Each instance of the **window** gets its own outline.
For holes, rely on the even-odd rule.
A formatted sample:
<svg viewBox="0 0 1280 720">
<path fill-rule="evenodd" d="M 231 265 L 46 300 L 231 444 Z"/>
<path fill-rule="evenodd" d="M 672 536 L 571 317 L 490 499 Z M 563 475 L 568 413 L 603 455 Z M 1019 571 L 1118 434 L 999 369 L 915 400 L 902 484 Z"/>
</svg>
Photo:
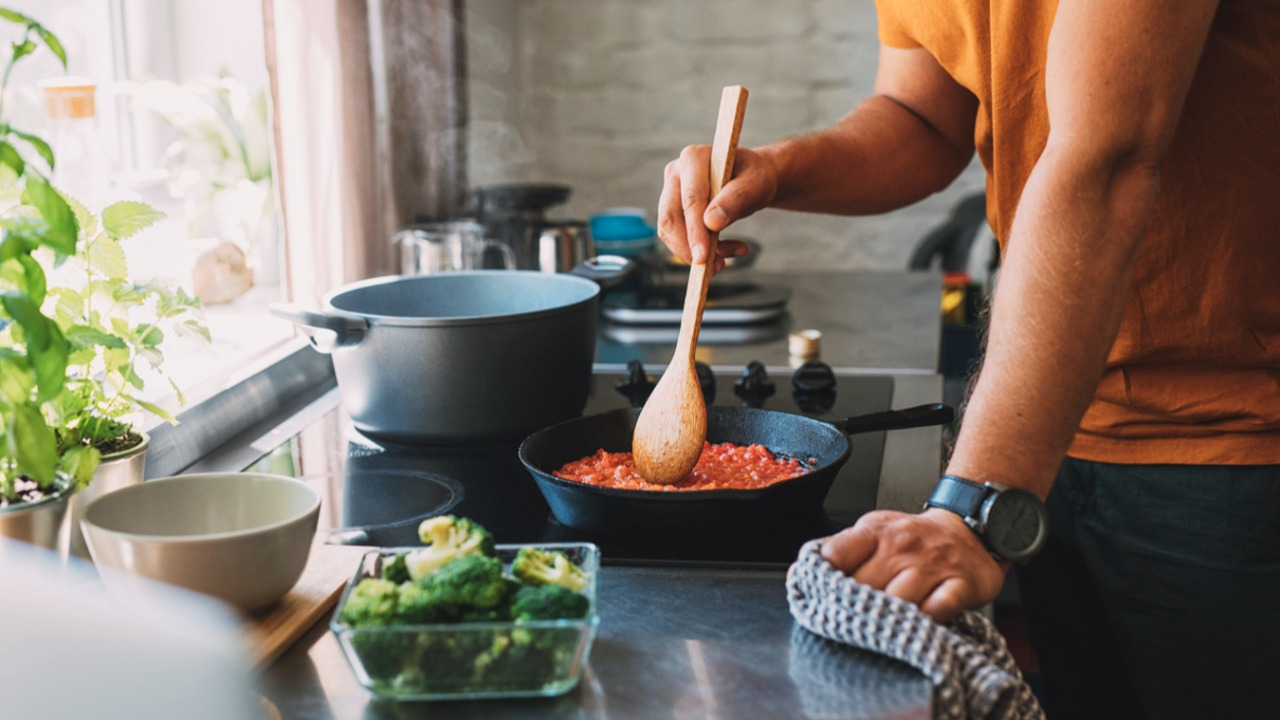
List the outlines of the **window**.
<svg viewBox="0 0 1280 720">
<path fill-rule="evenodd" d="M 96 133 L 108 169 L 108 199 L 139 199 L 166 213 L 163 221 L 122 242 L 131 280 L 168 279 L 201 298 L 212 339 L 208 347 L 166 336 L 164 370 L 192 401 L 241 366 L 293 336 L 290 325 L 265 313 L 267 304 L 279 298 L 281 282 L 279 221 L 272 183 L 272 161 L 262 11 L 260 0 L 220 0 L 214 3 L 173 0 L 8 0 L 4 5 L 38 20 L 61 40 L 68 60 L 65 72 L 54 54 L 43 46 L 14 67 L 3 111 L 14 127 L 41 135 L 53 144 L 57 160 L 75 164 L 74 151 L 59 153 L 59 131 L 42 106 L 41 80 L 69 75 L 87 78 L 96 83 Z M 169 383 L 148 383 L 146 394 L 172 412 L 181 410 Z"/>
</svg>

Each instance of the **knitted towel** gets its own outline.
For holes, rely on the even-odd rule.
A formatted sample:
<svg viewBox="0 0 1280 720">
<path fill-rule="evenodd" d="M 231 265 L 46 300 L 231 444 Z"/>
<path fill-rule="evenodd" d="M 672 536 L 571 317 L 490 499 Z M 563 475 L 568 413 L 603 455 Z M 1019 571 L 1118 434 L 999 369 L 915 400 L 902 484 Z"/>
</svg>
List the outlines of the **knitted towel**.
<svg viewBox="0 0 1280 720">
<path fill-rule="evenodd" d="M 937 624 L 914 604 L 859 583 L 822 559 L 819 541 L 810 541 L 802 549 L 786 580 L 791 614 L 802 627 L 823 637 L 884 655 L 913 666 L 926 675 L 934 685 L 934 717 L 949 720 L 969 718 L 994 719 L 1039 719 L 1045 716 L 1013 660 L 1001 635 L 983 615 L 967 610 L 945 626 Z"/>
</svg>

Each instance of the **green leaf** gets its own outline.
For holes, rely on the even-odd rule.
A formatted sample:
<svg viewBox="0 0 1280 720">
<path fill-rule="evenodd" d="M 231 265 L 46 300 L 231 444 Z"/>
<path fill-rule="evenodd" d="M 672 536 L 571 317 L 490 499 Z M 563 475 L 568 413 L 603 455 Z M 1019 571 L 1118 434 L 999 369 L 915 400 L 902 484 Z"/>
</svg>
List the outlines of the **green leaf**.
<svg viewBox="0 0 1280 720">
<path fill-rule="evenodd" d="M 158 350 L 154 348 L 145 347 L 137 351 L 137 356 L 146 360 L 153 369 L 159 370 L 164 362 L 163 354 Z"/>
<path fill-rule="evenodd" d="M 152 403 L 137 399 L 133 401 L 144 410 L 174 425 L 178 424 L 176 417 L 166 410 L 159 406 Z"/>
<path fill-rule="evenodd" d="M 60 326 L 70 326 L 76 324 L 82 320 L 84 301 L 75 291 L 64 287 L 53 287 L 48 294 L 54 299 L 53 316 Z"/>
<path fill-rule="evenodd" d="M 64 386 L 68 352 L 67 343 L 61 331 L 54 322 L 41 314 L 38 307 L 27 296 L 14 292 L 5 292 L 2 297 L 2 304 L 6 311 L 24 330 L 28 354 L 36 374 L 38 391 L 37 398 L 41 402 L 54 398 Z"/>
<path fill-rule="evenodd" d="M 22 255 L 16 259 L 23 269 L 25 284 L 25 293 L 38 308 L 43 303 L 47 292 L 47 283 L 45 274 L 41 265 L 29 255 Z"/>
<path fill-rule="evenodd" d="M 200 320 L 188 320 L 173 327 L 175 328 L 179 337 L 185 339 L 192 339 L 197 338 L 202 340 L 207 343 L 211 341 L 211 335 L 209 330 Z"/>
<path fill-rule="evenodd" d="M 125 349 L 120 349 L 111 348 L 103 350 L 103 358 L 107 371 L 116 371 L 128 364 L 131 356 L 129 350 Z"/>
<path fill-rule="evenodd" d="M 67 68 L 67 58 L 65 50 L 59 39 L 51 32 L 41 25 L 35 24 L 33 28 L 47 47 L 57 56 L 64 70 Z"/>
<path fill-rule="evenodd" d="M 8 166 L 14 170 L 16 174 L 22 175 L 25 170 L 25 162 L 22 157 L 13 146 L 6 141 L 0 140 L 0 162 Z"/>
<path fill-rule="evenodd" d="M 25 39 L 21 42 L 16 42 L 12 43 L 12 57 L 10 61 L 10 65 L 16 62 L 20 59 L 30 54 L 36 50 L 38 46 L 35 42 L 29 39 Z"/>
<path fill-rule="evenodd" d="M 129 384 L 138 390 L 143 390 L 145 386 L 144 380 L 135 370 L 131 364 L 120 369 L 121 374 Z"/>
<path fill-rule="evenodd" d="M 164 334 L 158 326 L 153 326 L 138 340 L 142 345 L 149 348 L 153 348 L 160 344 L 164 338 Z"/>
<path fill-rule="evenodd" d="M 10 133 L 28 143 L 46 162 L 50 171 L 54 168 L 55 159 L 52 149 L 48 143 L 39 137 L 35 135 L 17 130 L 13 128 L 9 128 Z"/>
<path fill-rule="evenodd" d="M 26 178 L 26 193 L 31 203 L 38 209 L 48 226 L 43 236 L 43 243 L 61 255 L 74 255 L 79 226 L 74 213 L 67 201 L 42 177 L 34 175 Z"/>
<path fill-rule="evenodd" d="M 142 202 L 128 201 L 119 201 L 104 208 L 101 214 L 103 229 L 113 238 L 118 240 L 130 237 L 166 217 L 164 213 Z"/>
<path fill-rule="evenodd" d="M 0 374 L 0 395 L 10 403 L 16 405 L 28 402 L 35 386 L 35 382 L 25 357 L 9 348 L 3 348 L 8 351 L 1 356 L 3 370 Z"/>
<path fill-rule="evenodd" d="M 89 267 L 98 273 L 112 279 L 124 279 L 127 274 L 126 256 L 123 249 L 117 241 L 105 235 L 101 234 L 90 244 L 86 259 Z"/>
<path fill-rule="evenodd" d="M 22 236 L 14 233 L 6 232 L 0 239 L 0 262 L 4 262 L 29 253 L 30 247 Z"/>
<path fill-rule="evenodd" d="M 74 215 L 78 226 L 78 231 L 87 237 L 91 237 L 98 233 L 97 217 L 90 211 L 77 199 L 65 193 L 60 192 L 61 197 L 65 200 L 72 209 Z"/>
<path fill-rule="evenodd" d="M 73 351 L 88 347 L 99 346 L 110 348 L 127 348 L 125 341 L 119 337 L 105 332 L 99 329 L 83 325 L 74 325 L 66 331 L 66 337 Z"/>
<path fill-rule="evenodd" d="M 19 12 L 6 8 L 0 8 L 0 18 L 19 24 L 30 26 L 37 24 L 35 20 Z"/>
<path fill-rule="evenodd" d="M 72 476 L 81 487 L 85 486 L 92 480 L 95 470 L 100 465 L 101 453 L 97 448 L 87 445 L 75 445 L 62 454 L 60 465 L 63 471 Z"/>
<path fill-rule="evenodd" d="M 7 435 L 10 453 L 17 461 L 17 471 L 43 486 L 48 485 L 53 479 L 58 460 L 55 434 L 35 408 L 28 406 L 18 406 L 14 411 L 13 425 Z"/>
<path fill-rule="evenodd" d="M 180 405 L 185 405 L 185 397 L 177 383 L 171 378 L 167 378 L 170 386 L 174 393 Z M 178 424 L 176 420 L 172 424 Z"/>
</svg>

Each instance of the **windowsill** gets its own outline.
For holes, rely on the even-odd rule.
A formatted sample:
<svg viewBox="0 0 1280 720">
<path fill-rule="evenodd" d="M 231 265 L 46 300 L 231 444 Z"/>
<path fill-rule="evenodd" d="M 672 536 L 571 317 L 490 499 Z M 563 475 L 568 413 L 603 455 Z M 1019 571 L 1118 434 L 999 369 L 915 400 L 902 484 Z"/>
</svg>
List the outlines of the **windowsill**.
<svg viewBox="0 0 1280 720">
<path fill-rule="evenodd" d="M 296 349 L 295 334 L 292 324 L 269 314 L 268 305 L 280 300 L 281 293 L 279 285 L 255 286 L 232 302 L 204 307 L 205 317 L 212 340 L 207 346 L 186 342 L 165 350 L 165 370 L 183 394 L 184 402 L 179 402 L 178 396 L 166 381 L 157 383 L 157 390 L 149 399 L 175 415 L 193 407 L 278 360 Z M 148 415 L 142 423 L 144 429 L 150 430 L 165 421 Z"/>
</svg>

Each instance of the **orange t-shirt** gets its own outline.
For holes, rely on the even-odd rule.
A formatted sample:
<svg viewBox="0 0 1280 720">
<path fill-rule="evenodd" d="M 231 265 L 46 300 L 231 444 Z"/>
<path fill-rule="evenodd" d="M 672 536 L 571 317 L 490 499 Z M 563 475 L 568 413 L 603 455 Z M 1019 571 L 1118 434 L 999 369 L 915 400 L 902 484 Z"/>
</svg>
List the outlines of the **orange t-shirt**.
<svg viewBox="0 0 1280 720">
<path fill-rule="evenodd" d="M 1119 463 L 1280 464 L 1280 3 L 1222 0 L 1162 172 L 1159 192 L 1150 216 L 1134 283 L 1106 370 L 1068 453 L 1077 458 Z M 1007 239 L 1021 191 L 1045 145 L 1049 129 L 1044 90 L 1045 57 L 1057 3 L 1022 0 L 877 0 L 880 42 L 895 48 L 923 48 L 980 101 L 975 132 L 976 150 L 988 173 L 987 191 L 989 222 L 1002 243 Z"/>
</svg>

